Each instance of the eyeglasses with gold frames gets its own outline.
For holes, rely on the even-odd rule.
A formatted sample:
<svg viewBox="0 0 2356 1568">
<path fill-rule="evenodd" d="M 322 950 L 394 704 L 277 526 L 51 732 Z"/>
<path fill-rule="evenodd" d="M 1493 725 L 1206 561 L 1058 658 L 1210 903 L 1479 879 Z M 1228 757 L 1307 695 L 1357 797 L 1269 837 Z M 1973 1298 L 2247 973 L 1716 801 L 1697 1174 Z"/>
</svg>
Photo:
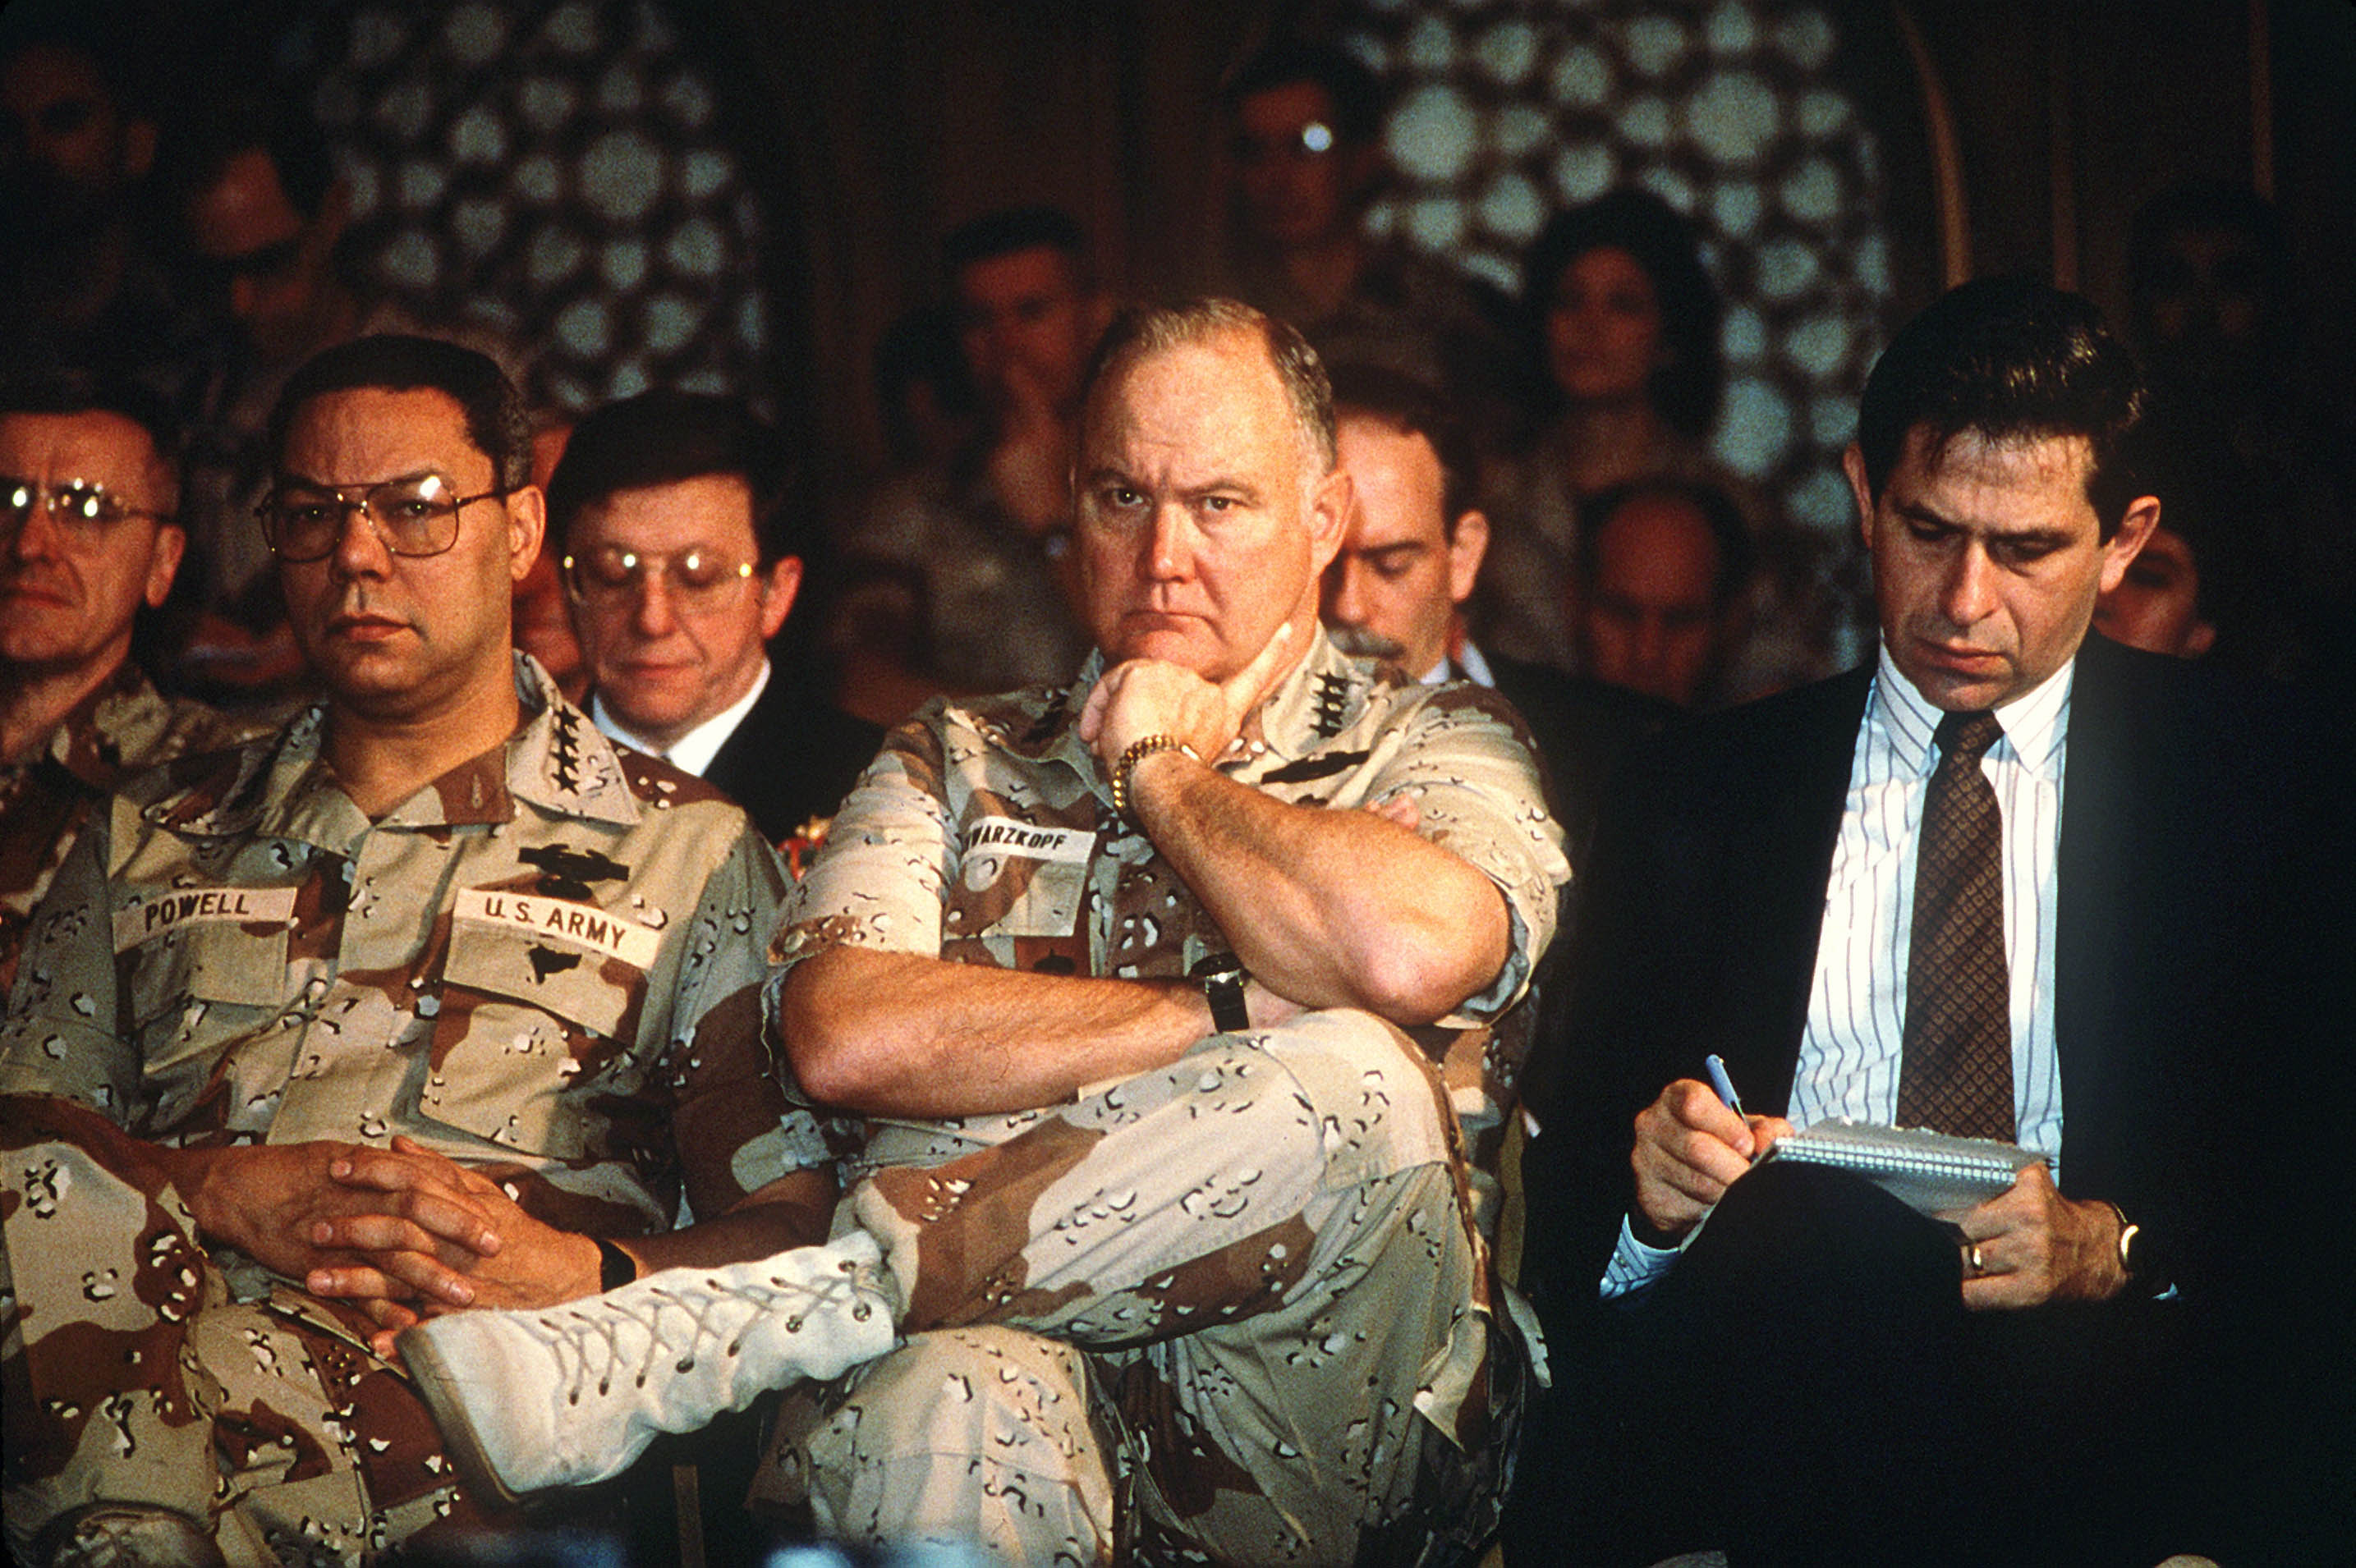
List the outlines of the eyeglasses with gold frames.
<svg viewBox="0 0 2356 1568">
<path fill-rule="evenodd" d="M 511 494 L 504 486 L 464 496 L 445 475 L 431 471 L 366 485 L 337 487 L 317 485 L 283 476 L 255 511 L 270 548 L 284 560 L 301 564 L 327 559 L 343 540 L 348 513 L 358 510 L 390 553 L 412 559 L 446 553 L 456 542 L 459 514 L 466 505 Z"/>
<path fill-rule="evenodd" d="M 691 608 L 714 607 L 731 598 L 742 583 L 755 577 L 758 569 L 754 561 L 730 559 L 701 548 L 669 553 L 639 552 L 607 545 L 562 558 L 561 573 L 570 596 L 585 604 L 608 605 L 636 599 L 649 575 L 664 578 L 673 594 Z"/>
<path fill-rule="evenodd" d="M 15 539 L 37 511 L 42 511 L 70 536 L 82 540 L 95 540 L 131 517 L 147 517 L 160 522 L 172 520 L 169 513 L 134 507 L 103 484 L 76 478 L 55 485 L 15 475 L 0 475 L 0 538 Z"/>
</svg>

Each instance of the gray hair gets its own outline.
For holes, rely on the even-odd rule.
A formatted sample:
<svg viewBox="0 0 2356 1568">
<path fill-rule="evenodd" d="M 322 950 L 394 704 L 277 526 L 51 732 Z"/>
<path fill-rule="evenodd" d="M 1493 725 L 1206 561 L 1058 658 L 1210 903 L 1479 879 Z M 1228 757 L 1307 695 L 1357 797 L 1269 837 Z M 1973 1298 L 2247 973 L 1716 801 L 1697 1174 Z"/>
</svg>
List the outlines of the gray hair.
<svg viewBox="0 0 2356 1568">
<path fill-rule="evenodd" d="M 1312 480 L 1332 473 L 1338 463 L 1332 385 L 1321 359 L 1294 326 L 1232 298 L 1199 297 L 1167 305 L 1127 307 L 1113 319 L 1091 356 L 1081 389 L 1083 408 L 1107 377 L 1137 359 L 1236 333 L 1254 334 L 1260 339 L 1282 384 L 1305 454 L 1312 460 Z"/>
</svg>

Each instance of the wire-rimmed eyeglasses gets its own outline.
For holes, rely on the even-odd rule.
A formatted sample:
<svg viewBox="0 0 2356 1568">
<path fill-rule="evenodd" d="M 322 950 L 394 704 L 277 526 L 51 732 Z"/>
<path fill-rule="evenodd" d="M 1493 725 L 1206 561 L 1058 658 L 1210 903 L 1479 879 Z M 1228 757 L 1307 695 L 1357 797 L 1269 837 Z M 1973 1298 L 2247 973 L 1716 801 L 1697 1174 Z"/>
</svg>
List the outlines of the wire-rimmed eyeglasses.
<svg viewBox="0 0 2356 1568">
<path fill-rule="evenodd" d="M 755 561 L 732 560 L 701 549 L 669 553 L 639 552 L 606 545 L 562 559 L 562 575 L 567 591 L 575 600 L 586 603 L 608 603 L 635 599 L 648 575 L 656 574 L 665 578 L 672 592 L 691 608 L 716 605 L 730 596 L 739 585 L 757 574 Z"/>
<path fill-rule="evenodd" d="M 447 552 L 456 542 L 459 513 L 465 506 L 512 493 L 503 486 L 469 496 L 459 495 L 454 483 L 439 473 L 428 472 L 366 485 L 333 487 L 282 478 L 255 511 L 271 549 L 284 560 L 305 564 L 332 555 L 344 537 L 346 514 L 357 508 L 388 551 L 395 556 L 425 557 Z"/>
<path fill-rule="evenodd" d="M 15 539 L 37 510 L 45 511 L 51 520 L 77 538 L 92 540 L 134 516 L 168 522 L 172 515 L 158 510 L 135 507 L 102 484 L 76 478 L 55 485 L 15 475 L 0 475 L 0 538 Z"/>
</svg>

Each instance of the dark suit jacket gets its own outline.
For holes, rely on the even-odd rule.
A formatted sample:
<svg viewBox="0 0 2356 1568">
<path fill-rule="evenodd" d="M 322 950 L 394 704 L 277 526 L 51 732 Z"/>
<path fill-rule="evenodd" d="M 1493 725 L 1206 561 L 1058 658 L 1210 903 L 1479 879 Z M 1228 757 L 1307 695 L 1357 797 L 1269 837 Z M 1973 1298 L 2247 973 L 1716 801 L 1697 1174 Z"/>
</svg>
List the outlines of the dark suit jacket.
<svg viewBox="0 0 2356 1568">
<path fill-rule="evenodd" d="M 2261 1153 L 2260 1107 L 2308 1062 L 2297 1055 L 2312 1030 L 2317 910 L 2298 872 L 2310 850 L 2312 768 L 2282 701 L 2192 666 L 2090 638 L 2079 656 L 2069 720 L 2059 865 L 2054 1014 L 2065 1118 L 2062 1181 L 2067 1195 L 2111 1200 L 2145 1226 L 2188 1294 L 2235 1273 L 2227 1254 L 2255 1246 L 2245 1217 L 2288 1175 Z M 1817 952 L 1826 885 L 1871 667 L 1697 721 L 1633 760 L 1599 829 L 1574 955 L 1562 1090 L 1525 1168 L 1532 1211 L 1527 1280 L 1552 1317 L 1584 1309 L 1633 1199 L 1633 1117 L 1674 1078 L 1699 1077 L 1706 1054 L 1720 1053 L 1752 1114 L 1786 1110 Z"/>
<path fill-rule="evenodd" d="M 830 817 L 859 774 L 880 750 L 884 731 L 833 707 L 788 678 L 784 669 L 773 664 L 770 681 L 755 705 L 715 755 L 702 777 L 743 806 L 763 837 L 774 844 L 792 835 L 811 816 Z"/>
<path fill-rule="evenodd" d="M 751 712 L 718 752 L 703 777 L 744 806 L 764 837 L 775 843 L 795 833 L 809 818 L 831 816 L 859 775 L 879 751 L 884 732 L 878 727 L 832 707 L 773 668 L 772 679 Z"/>
<path fill-rule="evenodd" d="M 1575 869 L 1582 867 L 1606 787 L 1633 744 L 1679 718 L 1679 710 L 1664 702 L 1547 667 L 1484 653 L 1496 688 L 1525 718 L 1544 764 L 1550 804 L 1565 829 L 1568 856 Z"/>
</svg>

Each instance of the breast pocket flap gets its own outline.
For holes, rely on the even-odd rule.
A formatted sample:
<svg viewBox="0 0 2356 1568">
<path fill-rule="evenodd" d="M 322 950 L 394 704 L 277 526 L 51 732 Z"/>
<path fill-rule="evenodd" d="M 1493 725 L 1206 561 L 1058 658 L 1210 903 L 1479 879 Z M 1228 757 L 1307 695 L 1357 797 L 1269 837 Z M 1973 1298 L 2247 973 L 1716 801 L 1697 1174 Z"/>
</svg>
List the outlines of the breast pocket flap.
<svg viewBox="0 0 2356 1568">
<path fill-rule="evenodd" d="M 551 939 L 539 939 L 517 933 L 473 928 L 462 922 L 455 926 L 444 976 L 450 985 L 525 1004 L 600 1036 L 617 1038 L 645 994 L 644 970 L 617 956 Z"/>
<path fill-rule="evenodd" d="M 288 999 L 288 929 L 294 890 L 264 890 L 229 910 L 229 913 L 170 918 L 188 895 L 164 893 L 130 904 L 115 915 L 116 949 L 128 962 L 128 995 L 133 1024 L 143 1024 L 191 1001 L 269 1008 L 284 1006 Z M 270 893 L 284 892 L 284 912 Z"/>
</svg>

